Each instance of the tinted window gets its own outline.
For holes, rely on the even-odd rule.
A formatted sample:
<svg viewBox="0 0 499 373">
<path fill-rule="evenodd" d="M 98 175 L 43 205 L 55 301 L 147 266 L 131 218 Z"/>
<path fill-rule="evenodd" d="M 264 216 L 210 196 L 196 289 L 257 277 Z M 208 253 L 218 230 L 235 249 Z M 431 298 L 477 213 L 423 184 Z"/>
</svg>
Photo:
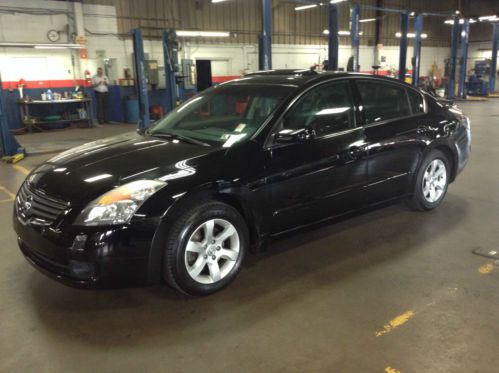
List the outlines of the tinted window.
<svg viewBox="0 0 499 373">
<path fill-rule="evenodd" d="M 409 89 L 407 91 L 412 110 L 413 114 L 422 113 L 424 112 L 424 105 L 422 95 L 413 90 Z"/>
<path fill-rule="evenodd" d="M 322 136 L 355 127 L 354 114 L 354 109 L 350 86 L 348 82 L 340 82 L 323 85 L 305 94 L 284 118 L 282 129 L 287 129 L 296 130 L 302 128 L 310 127 L 316 131 L 317 136 Z"/>
<path fill-rule="evenodd" d="M 406 92 L 405 88 L 394 85 L 377 82 L 359 81 L 357 83 L 363 103 L 363 109 L 366 117 L 367 123 L 372 123 L 410 115 L 410 111 L 407 98 Z"/>
<path fill-rule="evenodd" d="M 157 124 L 151 132 L 153 134 L 170 133 L 189 137 L 206 142 L 218 145 L 229 146 L 237 142 L 245 140 L 255 133 L 277 106 L 293 89 L 288 87 L 267 85 L 267 86 L 245 84 L 241 85 L 232 84 L 218 87 L 204 91 L 174 110 Z"/>
</svg>

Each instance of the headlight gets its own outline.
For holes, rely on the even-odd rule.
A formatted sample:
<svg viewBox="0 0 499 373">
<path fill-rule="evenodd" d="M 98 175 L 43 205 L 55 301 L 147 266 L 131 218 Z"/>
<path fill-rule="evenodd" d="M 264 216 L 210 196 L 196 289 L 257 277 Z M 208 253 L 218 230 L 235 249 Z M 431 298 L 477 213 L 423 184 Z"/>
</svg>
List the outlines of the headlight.
<svg viewBox="0 0 499 373">
<path fill-rule="evenodd" d="M 139 180 L 124 185 L 111 190 L 92 202 L 83 210 L 75 221 L 75 225 L 97 226 L 98 225 L 113 225 L 122 224 L 128 222 L 143 202 L 168 183 L 155 180 Z"/>
</svg>

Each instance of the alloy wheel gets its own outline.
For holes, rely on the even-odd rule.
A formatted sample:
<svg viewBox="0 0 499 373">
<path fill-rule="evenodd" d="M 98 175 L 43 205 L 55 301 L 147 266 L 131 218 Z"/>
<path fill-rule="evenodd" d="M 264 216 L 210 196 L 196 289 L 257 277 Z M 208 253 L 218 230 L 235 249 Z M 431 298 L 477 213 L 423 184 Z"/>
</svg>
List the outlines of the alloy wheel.
<svg viewBox="0 0 499 373">
<path fill-rule="evenodd" d="M 198 226 L 191 235 L 187 243 L 185 254 L 185 265 L 188 273 L 191 278 L 196 281 L 203 284 L 213 284 L 218 282 L 227 276 L 235 266 L 240 252 L 240 239 L 236 228 L 229 221 L 222 219 L 211 219 Z"/>
<path fill-rule="evenodd" d="M 422 183 L 423 196 L 427 202 L 434 203 L 438 201 L 442 196 L 444 194 L 447 182 L 447 172 L 445 163 L 440 159 L 435 159 L 429 163 L 424 173 Z"/>
</svg>

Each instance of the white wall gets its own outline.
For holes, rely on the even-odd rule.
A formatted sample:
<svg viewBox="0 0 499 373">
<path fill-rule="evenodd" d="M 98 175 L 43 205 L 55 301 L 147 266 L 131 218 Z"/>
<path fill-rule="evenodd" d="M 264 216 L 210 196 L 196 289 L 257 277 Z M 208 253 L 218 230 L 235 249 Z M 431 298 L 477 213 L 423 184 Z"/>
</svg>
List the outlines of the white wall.
<svg viewBox="0 0 499 373">
<path fill-rule="evenodd" d="M 82 79 L 83 71 L 88 70 L 94 73 L 97 66 L 103 66 L 103 61 L 97 57 L 96 52 L 104 49 L 107 58 L 115 59 L 117 76 L 110 78 L 115 79 L 124 77 L 123 68 L 132 68 L 131 55 L 133 51 L 131 40 L 121 40 L 116 36 L 117 32 L 116 9 L 112 6 L 83 4 L 84 27 L 92 32 L 88 36 L 88 59 L 79 60 L 79 51 L 61 50 L 43 50 L 12 48 L 0 48 L 0 69 L 4 81 L 33 80 Z M 229 44 L 193 44 L 185 40 L 180 54 L 181 58 L 202 59 L 209 59 L 213 61 L 212 69 L 214 76 L 236 76 L 248 71 L 258 70 L 257 45 Z M 11 42 L 48 42 L 46 34 L 49 29 L 63 30 L 68 23 L 74 29 L 72 17 L 65 15 L 33 16 L 18 13 L 12 14 L 0 13 L 0 41 Z M 308 68 L 327 59 L 327 47 L 318 45 L 273 45 L 273 68 Z M 24 1 L 8 0 L 0 0 L 0 6 L 19 7 L 29 7 L 39 9 L 54 9 L 72 12 L 73 6 L 70 2 L 31 0 Z M 422 47 L 421 74 L 427 75 L 433 63 L 437 63 L 440 68 L 444 67 L 444 59 L 450 56 L 450 48 Z M 144 43 L 145 52 L 152 59 L 157 59 L 160 67 L 164 66 L 162 45 L 160 41 L 146 41 Z M 373 63 L 374 47 L 360 46 L 360 63 L 362 72 L 370 70 Z M 380 52 L 380 56 L 386 56 L 386 65 L 398 68 L 398 47 L 384 47 Z M 339 66 L 346 69 L 348 59 L 352 53 L 350 46 L 340 46 Z M 408 49 L 407 68 L 411 68 L 412 47 Z M 67 35 L 62 34 L 60 42 L 68 42 Z M 72 67 L 72 53 L 77 65 Z M 160 86 L 164 86 L 164 78 L 160 82 Z"/>
<path fill-rule="evenodd" d="M 0 48 L 0 69 L 3 81 L 17 81 L 21 79 L 32 80 L 73 79 L 73 70 L 71 62 L 71 50 L 38 50 L 31 48 Z M 49 43 L 46 35 L 49 30 L 64 30 L 69 21 L 66 14 L 39 16 L 35 18 L 27 14 L 16 13 L 12 14 L 0 13 L 0 42 L 16 42 Z M 65 2 L 28 0 L 24 1 L 0 0 L 0 6 L 38 8 L 70 12 L 71 4 Z M 61 34 L 61 43 L 68 43 L 67 34 Z"/>
<path fill-rule="evenodd" d="M 480 42 L 470 43 L 469 48 L 468 54 L 468 58 L 471 60 L 491 58 L 492 54 L 492 41 L 488 41 L 490 42 Z M 499 50 L 498 52 L 498 57 L 499 55 Z"/>
</svg>

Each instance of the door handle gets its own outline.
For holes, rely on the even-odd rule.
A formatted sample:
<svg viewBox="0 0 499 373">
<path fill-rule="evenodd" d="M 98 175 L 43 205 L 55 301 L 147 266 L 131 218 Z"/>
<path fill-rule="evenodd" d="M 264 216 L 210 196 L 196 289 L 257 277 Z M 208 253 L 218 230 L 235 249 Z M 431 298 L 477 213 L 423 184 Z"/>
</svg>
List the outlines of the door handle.
<svg viewBox="0 0 499 373">
<path fill-rule="evenodd" d="M 421 125 L 417 127 L 417 133 L 420 134 L 427 134 L 429 133 L 429 129 L 428 127 L 424 125 Z"/>
<path fill-rule="evenodd" d="M 347 155 L 352 159 L 357 159 L 361 157 L 362 153 L 362 149 L 358 147 L 352 147 L 347 151 Z"/>
<path fill-rule="evenodd" d="M 347 162 L 351 162 L 359 159 L 362 158 L 364 150 L 364 148 L 354 146 L 354 147 L 349 148 L 345 153 L 345 161 Z"/>
</svg>

